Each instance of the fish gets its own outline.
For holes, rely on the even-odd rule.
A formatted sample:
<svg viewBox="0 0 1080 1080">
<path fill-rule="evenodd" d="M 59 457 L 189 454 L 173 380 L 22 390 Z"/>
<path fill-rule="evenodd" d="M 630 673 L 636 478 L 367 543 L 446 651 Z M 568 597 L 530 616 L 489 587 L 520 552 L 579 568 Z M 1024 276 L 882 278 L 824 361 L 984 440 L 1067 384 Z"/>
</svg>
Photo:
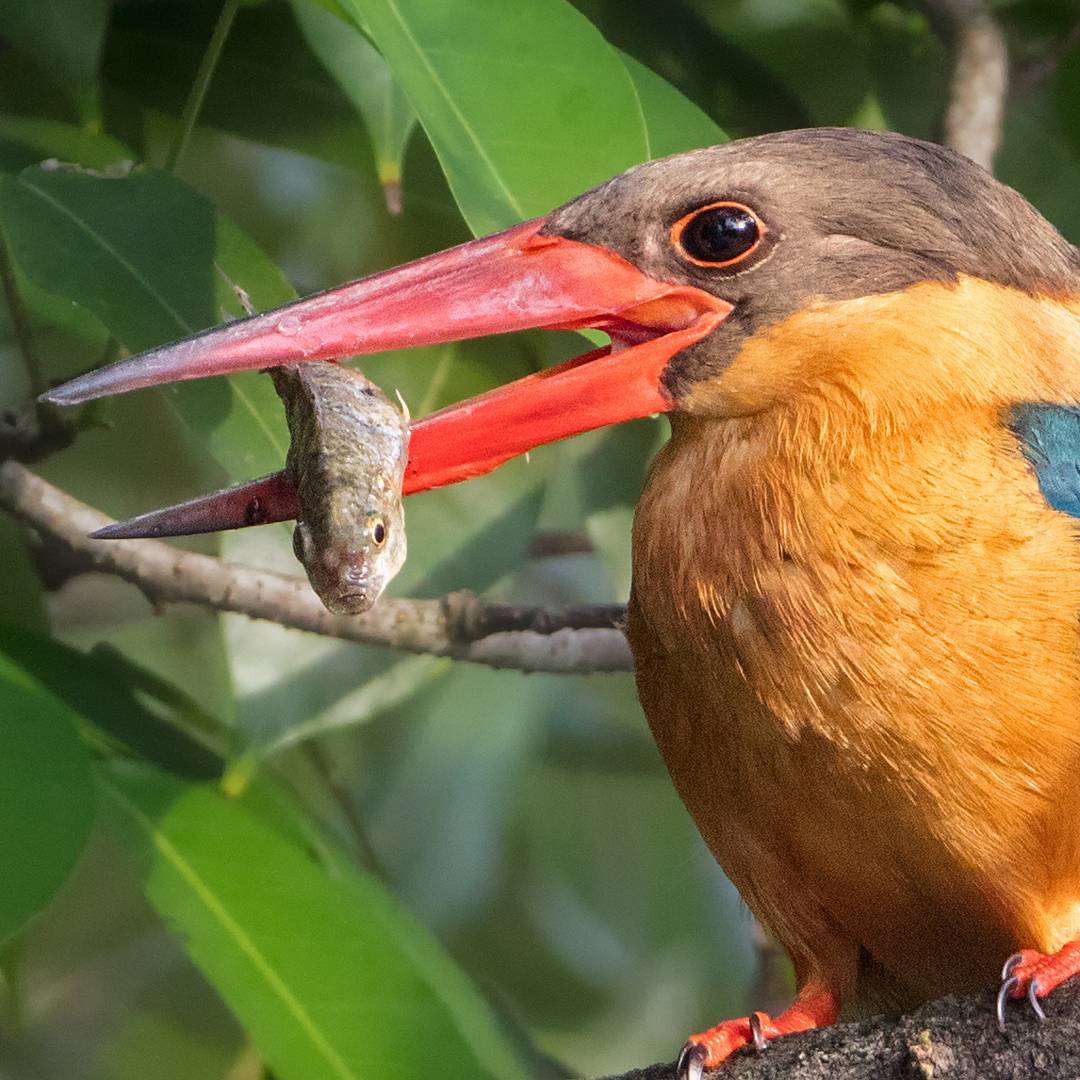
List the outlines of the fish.
<svg viewBox="0 0 1080 1080">
<path fill-rule="evenodd" d="M 276 367 L 269 371 L 285 410 L 291 440 L 284 471 L 296 488 L 300 512 L 293 535 L 293 549 L 317 595 L 328 610 L 337 615 L 359 615 L 372 607 L 405 562 L 407 548 L 402 486 L 407 461 L 410 429 L 407 408 L 398 409 L 377 386 L 359 372 L 330 360 Z"/>
</svg>

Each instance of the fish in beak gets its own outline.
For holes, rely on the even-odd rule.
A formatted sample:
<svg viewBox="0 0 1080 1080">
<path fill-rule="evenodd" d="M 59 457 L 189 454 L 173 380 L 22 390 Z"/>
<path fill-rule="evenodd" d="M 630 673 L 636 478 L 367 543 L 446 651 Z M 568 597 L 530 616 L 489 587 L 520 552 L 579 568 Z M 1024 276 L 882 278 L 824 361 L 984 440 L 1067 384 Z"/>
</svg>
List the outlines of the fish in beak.
<svg viewBox="0 0 1080 1080">
<path fill-rule="evenodd" d="M 675 404 L 660 379 L 672 356 L 709 334 L 733 309 L 729 303 L 699 288 L 650 276 L 610 249 L 544 231 L 549 218 L 541 218 L 240 321 L 123 360 L 73 380 L 44 394 L 45 401 L 70 406 L 101 397 L 194 378 L 434 344 L 535 328 L 570 330 L 592 328 L 608 332 L 612 344 L 441 410 L 414 423 L 404 489 L 406 495 L 477 476 L 534 447 L 598 427 L 668 410 Z M 295 516 L 296 503 L 285 477 L 278 474 L 102 530 L 101 536 L 171 535 L 244 526 Z"/>
</svg>

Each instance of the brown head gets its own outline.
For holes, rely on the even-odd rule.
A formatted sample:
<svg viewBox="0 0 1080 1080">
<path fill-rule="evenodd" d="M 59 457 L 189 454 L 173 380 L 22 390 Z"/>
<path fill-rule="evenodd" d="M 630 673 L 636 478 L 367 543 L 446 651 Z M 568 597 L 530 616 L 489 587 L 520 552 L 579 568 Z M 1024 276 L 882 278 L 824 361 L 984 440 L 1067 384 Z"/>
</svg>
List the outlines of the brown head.
<svg viewBox="0 0 1080 1080">
<path fill-rule="evenodd" d="M 846 370 L 830 373 L 851 381 L 870 372 L 852 372 L 845 339 L 856 339 L 868 365 L 884 353 L 895 359 L 911 341 L 922 342 L 914 351 L 947 352 L 959 329 L 971 339 L 981 312 L 971 305 L 987 306 L 989 332 L 1005 330 L 1014 316 L 1003 289 L 1017 299 L 1076 297 L 1080 290 L 1080 254 L 1024 198 L 966 158 L 943 147 L 891 133 L 844 129 L 812 129 L 765 135 L 641 165 L 591 191 L 550 215 L 542 231 L 611 249 L 652 277 L 695 287 L 730 302 L 733 310 L 712 333 L 673 356 L 660 377 L 667 392 L 688 412 L 754 412 L 790 392 L 816 373 L 793 370 L 795 355 L 833 353 Z M 826 340 L 792 349 L 785 336 L 805 341 L 809 334 Z"/>
</svg>

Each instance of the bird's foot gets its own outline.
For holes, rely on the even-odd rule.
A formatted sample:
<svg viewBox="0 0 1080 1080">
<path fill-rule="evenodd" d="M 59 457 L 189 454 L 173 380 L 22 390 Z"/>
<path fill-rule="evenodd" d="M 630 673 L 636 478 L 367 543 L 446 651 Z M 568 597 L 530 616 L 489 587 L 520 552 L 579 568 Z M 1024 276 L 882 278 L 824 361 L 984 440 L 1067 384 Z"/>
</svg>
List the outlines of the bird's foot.
<svg viewBox="0 0 1080 1080">
<path fill-rule="evenodd" d="M 794 1003 L 774 1020 L 763 1012 L 756 1012 L 749 1016 L 725 1021 L 703 1032 L 690 1036 L 680 1052 L 676 1067 L 678 1080 L 700 1080 L 705 1070 L 714 1068 L 728 1058 L 735 1050 L 752 1045 L 760 1052 L 766 1049 L 770 1039 L 834 1023 L 839 1013 L 839 1002 L 833 992 L 820 988 L 801 992 Z"/>
<path fill-rule="evenodd" d="M 680 1052 L 676 1070 L 679 1080 L 699 1080 L 705 1070 L 716 1067 L 736 1050 L 753 1044 L 759 1052 L 767 1048 L 767 1040 L 785 1034 L 768 1015 L 762 1012 L 756 1012 L 750 1016 L 724 1021 L 704 1032 L 690 1036 Z"/>
<path fill-rule="evenodd" d="M 1039 1021 L 1045 1020 L 1045 1013 L 1039 1001 L 1063 982 L 1080 972 L 1080 941 L 1071 941 L 1054 954 L 1045 954 L 1032 950 L 1023 950 L 1008 958 L 1002 970 L 1002 980 L 997 999 L 997 1018 L 999 1027 L 1004 1030 L 1006 1022 L 1006 1005 L 1009 998 L 1017 1000 L 1026 998 Z"/>
</svg>

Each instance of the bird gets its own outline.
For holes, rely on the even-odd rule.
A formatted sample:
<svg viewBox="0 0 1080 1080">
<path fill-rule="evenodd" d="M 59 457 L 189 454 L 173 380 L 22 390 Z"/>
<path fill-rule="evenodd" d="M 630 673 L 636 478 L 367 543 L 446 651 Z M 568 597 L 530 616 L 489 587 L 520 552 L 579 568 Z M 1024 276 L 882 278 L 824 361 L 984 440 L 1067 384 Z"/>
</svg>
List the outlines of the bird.
<svg viewBox="0 0 1080 1080">
<path fill-rule="evenodd" d="M 537 220 L 85 375 L 47 395 L 60 404 L 180 379 L 536 327 L 606 329 L 611 345 L 414 422 L 406 491 L 469 479 L 541 443 L 633 417 L 667 412 L 672 435 L 651 464 L 634 517 L 627 629 L 641 706 L 679 794 L 710 850 L 753 912 L 791 956 L 797 984 L 793 1005 L 773 1018 L 759 1011 L 690 1036 L 678 1058 L 680 1075 L 695 1080 L 741 1047 L 883 1009 L 902 1010 L 945 993 L 998 985 L 999 1023 L 1017 999 L 1043 1016 L 1041 1000 L 1080 967 L 1080 503 L 1080 253 L 1020 195 L 956 152 L 896 133 L 806 128 L 748 138 L 638 165 Z M 197 501 L 201 523 L 236 524 L 236 493 Z M 160 527 L 182 532 L 188 511 L 172 509 Z"/>
</svg>

